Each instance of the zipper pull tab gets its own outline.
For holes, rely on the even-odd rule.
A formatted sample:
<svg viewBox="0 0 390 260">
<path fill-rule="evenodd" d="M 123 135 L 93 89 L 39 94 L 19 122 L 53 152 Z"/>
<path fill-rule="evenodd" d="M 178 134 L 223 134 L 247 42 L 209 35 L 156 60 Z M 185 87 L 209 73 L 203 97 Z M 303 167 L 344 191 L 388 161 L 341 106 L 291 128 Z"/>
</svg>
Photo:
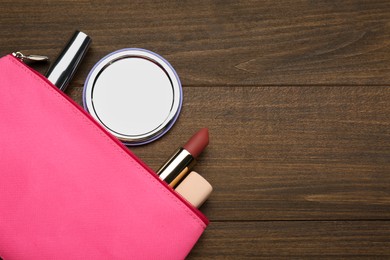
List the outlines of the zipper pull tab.
<svg viewBox="0 0 390 260">
<path fill-rule="evenodd" d="M 17 58 L 24 62 L 45 62 L 49 61 L 49 58 L 47 56 L 37 55 L 24 55 L 23 53 L 19 52 L 13 52 L 12 55 Z"/>
</svg>

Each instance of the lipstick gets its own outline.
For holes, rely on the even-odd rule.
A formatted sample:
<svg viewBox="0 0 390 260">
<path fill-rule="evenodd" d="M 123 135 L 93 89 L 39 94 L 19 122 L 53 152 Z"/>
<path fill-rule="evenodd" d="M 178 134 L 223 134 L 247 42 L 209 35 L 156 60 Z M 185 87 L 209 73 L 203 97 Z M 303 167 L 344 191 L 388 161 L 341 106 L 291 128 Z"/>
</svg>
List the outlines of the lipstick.
<svg viewBox="0 0 390 260">
<path fill-rule="evenodd" d="M 65 91 L 65 90 L 75 73 L 77 69 L 84 57 L 92 41 L 90 37 L 84 33 L 80 31 L 76 31 L 73 35 L 60 54 L 53 64 L 49 69 L 46 74 L 47 79 L 60 89 L 61 91 Z"/>
<path fill-rule="evenodd" d="M 169 186 L 173 188 L 177 186 L 182 179 L 186 177 L 196 163 L 196 159 L 209 143 L 209 134 L 207 128 L 202 128 L 196 133 L 192 136 L 184 146 L 179 148 L 170 158 L 157 172 L 160 178 L 166 182 Z"/>
</svg>

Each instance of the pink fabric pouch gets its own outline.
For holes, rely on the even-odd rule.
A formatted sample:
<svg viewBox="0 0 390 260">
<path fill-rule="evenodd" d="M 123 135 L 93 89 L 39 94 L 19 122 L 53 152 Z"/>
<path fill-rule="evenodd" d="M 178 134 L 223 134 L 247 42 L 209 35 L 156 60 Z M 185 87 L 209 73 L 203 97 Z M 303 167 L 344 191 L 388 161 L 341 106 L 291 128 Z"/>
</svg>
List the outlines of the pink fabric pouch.
<svg viewBox="0 0 390 260">
<path fill-rule="evenodd" d="M 157 177 L 157 175 L 91 118 L 82 108 L 62 93 L 42 76 L 11 55 L 0 58 L 0 113 L 1 117 L 0 138 L 0 257 L 6 260 L 21 259 L 184 259 L 209 223 L 204 215 L 194 208 Z"/>
</svg>

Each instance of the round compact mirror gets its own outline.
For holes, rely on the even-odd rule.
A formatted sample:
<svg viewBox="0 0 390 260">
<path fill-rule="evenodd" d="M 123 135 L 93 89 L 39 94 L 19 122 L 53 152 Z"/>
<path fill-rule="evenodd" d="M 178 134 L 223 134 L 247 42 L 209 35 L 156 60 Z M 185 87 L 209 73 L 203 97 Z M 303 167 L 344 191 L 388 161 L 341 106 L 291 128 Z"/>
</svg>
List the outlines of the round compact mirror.
<svg viewBox="0 0 390 260">
<path fill-rule="evenodd" d="M 141 145 L 157 139 L 166 133 L 172 126 L 180 113 L 182 102 L 182 89 L 180 81 L 172 66 L 163 58 L 157 54 L 147 50 L 131 48 L 119 50 L 108 55 L 98 62 L 90 72 L 84 85 L 83 100 L 85 109 L 110 132 L 125 144 L 132 145 Z"/>
</svg>

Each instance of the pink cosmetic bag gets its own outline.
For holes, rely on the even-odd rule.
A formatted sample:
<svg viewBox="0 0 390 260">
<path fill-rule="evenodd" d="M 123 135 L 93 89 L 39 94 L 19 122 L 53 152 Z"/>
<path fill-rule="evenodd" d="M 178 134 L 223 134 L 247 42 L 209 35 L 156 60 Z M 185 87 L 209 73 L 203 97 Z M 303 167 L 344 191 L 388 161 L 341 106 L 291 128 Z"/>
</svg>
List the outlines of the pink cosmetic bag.
<svg viewBox="0 0 390 260">
<path fill-rule="evenodd" d="M 0 113 L 1 117 L 0 138 L 0 258 L 6 260 L 21 259 L 184 259 L 209 223 L 203 214 L 188 203 L 157 177 L 157 175 L 91 118 L 82 108 L 61 92 L 42 76 L 11 55 L 0 58 Z"/>
</svg>

